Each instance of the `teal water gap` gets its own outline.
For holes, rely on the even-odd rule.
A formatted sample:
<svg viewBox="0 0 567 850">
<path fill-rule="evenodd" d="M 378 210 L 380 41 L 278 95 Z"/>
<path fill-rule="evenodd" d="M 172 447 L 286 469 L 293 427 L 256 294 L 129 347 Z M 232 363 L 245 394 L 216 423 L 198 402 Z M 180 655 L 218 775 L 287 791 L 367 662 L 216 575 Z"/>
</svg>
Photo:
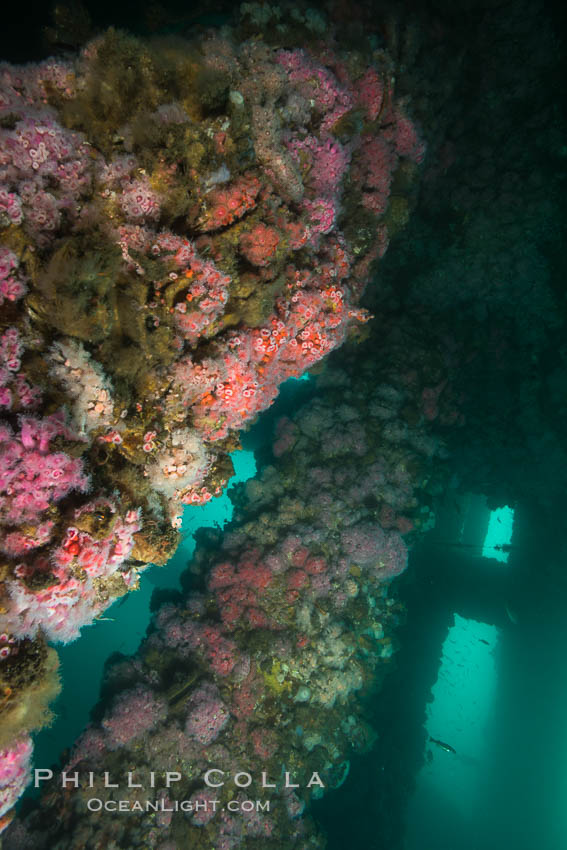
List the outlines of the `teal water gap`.
<svg viewBox="0 0 567 850">
<path fill-rule="evenodd" d="M 165 566 L 148 567 L 141 576 L 140 589 L 123 597 L 107 610 L 104 617 L 82 630 L 81 637 L 72 644 L 57 647 L 60 658 L 60 672 L 63 684 L 62 692 L 52 707 L 55 714 L 55 720 L 51 727 L 43 730 L 34 737 L 34 767 L 47 768 L 57 763 L 63 751 L 71 746 L 89 721 L 91 710 L 98 701 L 105 662 L 112 653 L 117 652 L 127 655 L 135 652 L 146 632 L 150 619 L 150 602 L 154 590 L 180 590 L 179 577 L 187 567 L 195 548 L 194 534 L 201 527 L 223 527 L 232 519 L 233 505 L 227 493 L 230 487 L 255 476 L 261 455 L 270 454 L 274 424 L 278 417 L 294 410 L 315 391 L 315 381 L 306 372 L 301 378 L 288 380 L 280 388 L 278 399 L 242 437 L 243 450 L 231 454 L 235 472 L 222 496 L 202 506 L 187 506 L 184 511 L 182 527 L 182 542 L 175 554 Z M 28 787 L 26 796 L 34 796 L 33 788 Z"/>
<path fill-rule="evenodd" d="M 105 612 L 105 616 L 83 630 L 80 638 L 73 643 L 58 648 L 63 689 L 53 708 L 56 718 L 52 726 L 35 736 L 34 767 L 46 768 L 57 762 L 63 750 L 71 746 L 88 722 L 90 711 L 98 700 L 104 665 L 108 657 L 114 652 L 129 654 L 135 652 L 146 632 L 150 619 L 150 601 L 155 588 L 180 590 L 179 578 L 193 554 L 195 546 L 194 533 L 198 528 L 206 526 L 223 526 L 232 518 L 233 506 L 226 490 L 222 496 L 202 506 L 187 506 L 184 511 L 182 529 L 183 539 L 175 554 L 165 566 L 149 566 L 141 576 L 140 589 L 121 598 Z M 228 486 L 247 480 L 256 474 L 256 463 L 253 451 L 245 450 L 231 454 L 235 472 Z"/>
</svg>

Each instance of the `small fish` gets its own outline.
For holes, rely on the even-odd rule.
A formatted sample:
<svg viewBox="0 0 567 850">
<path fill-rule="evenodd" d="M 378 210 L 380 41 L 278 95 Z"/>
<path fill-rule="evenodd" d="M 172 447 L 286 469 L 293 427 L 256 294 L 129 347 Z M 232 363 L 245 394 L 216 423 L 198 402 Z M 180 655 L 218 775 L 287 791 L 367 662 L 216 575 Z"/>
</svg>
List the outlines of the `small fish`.
<svg viewBox="0 0 567 850">
<path fill-rule="evenodd" d="M 443 750 L 448 753 L 455 754 L 456 756 L 456 750 L 450 745 L 440 740 L 434 738 L 430 736 L 429 739 L 430 742 L 433 743 Z"/>
<path fill-rule="evenodd" d="M 489 641 L 486 640 L 481 638 L 479 641 L 480 642 L 486 645 L 490 645 Z"/>
<path fill-rule="evenodd" d="M 505 612 L 510 622 L 514 625 L 518 625 L 518 620 L 519 620 L 517 612 L 510 607 L 507 602 L 505 605 Z"/>
</svg>

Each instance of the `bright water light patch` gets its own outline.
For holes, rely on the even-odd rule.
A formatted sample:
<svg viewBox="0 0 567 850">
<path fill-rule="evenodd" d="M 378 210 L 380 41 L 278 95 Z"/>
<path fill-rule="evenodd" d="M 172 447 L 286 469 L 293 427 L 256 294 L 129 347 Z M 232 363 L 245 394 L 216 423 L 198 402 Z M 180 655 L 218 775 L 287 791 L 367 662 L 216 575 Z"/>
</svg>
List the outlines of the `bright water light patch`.
<svg viewBox="0 0 567 850">
<path fill-rule="evenodd" d="M 509 552 L 505 550 L 509 545 L 512 539 L 514 518 L 514 510 L 508 506 L 504 506 L 491 512 L 488 528 L 484 542 L 482 555 L 485 557 L 489 557 L 504 563 L 508 562 Z"/>
<path fill-rule="evenodd" d="M 426 729 L 430 736 L 446 741 L 454 747 L 461 756 L 473 756 L 482 748 L 484 728 L 493 699 L 496 683 L 496 670 L 493 652 L 497 641 L 497 629 L 493 626 L 463 618 L 455 613 L 454 622 L 443 645 L 438 678 L 432 690 L 432 701 L 427 708 Z M 432 744 L 433 762 L 441 755 L 447 755 L 438 747 Z M 442 759 L 441 763 L 451 763 L 450 759 Z"/>
<path fill-rule="evenodd" d="M 187 506 L 184 510 L 181 532 L 184 536 L 192 533 L 200 527 L 209 526 L 221 527 L 232 518 L 233 506 L 225 490 L 223 494 L 201 506 Z M 229 483 L 233 484 L 247 480 L 256 474 L 256 464 L 254 452 L 243 450 L 231 453 L 231 458 L 235 472 Z M 186 541 L 180 546 L 186 558 L 194 551 L 194 544 Z"/>
<path fill-rule="evenodd" d="M 458 829 L 473 827 L 482 789 L 481 765 L 486 761 L 486 732 L 497 685 L 497 674 L 494 653 L 499 632 L 495 627 L 472 620 L 465 619 L 455 614 L 454 622 L 443 645 L 438 677 L 432 689 L 432 698 L 427 707 L 425 726 L 427 735 L 425 763 L 416 779 L 416 791 L 408 806 L 407 823 L 407 850 L 421 850 L 425 847 L 446 847 L 448 814 L 458 836 Z"/>
<path fill-rule="evenodd" d="M 181 530 L 182 540 L 175 554 L 165 567 L 150 567 L 146 572 L 146 576 L 154 587 L 167 588 L 178 588 L 178 578 L 181 572 L 186 568 L 195 548 L 194 534 L 199 528 L 206 527 L 222 528 L 232 518 L 233 506 L 226 491 L 221 495 L 200 506 L 189 505 L 184 508 Z M 254 453 L 250 451 L 238 451 L 231 454 L 235 474 L 229 481 L 229 485 L 248 480 L 256 474 L 256 465 Z"/>
<path fill-rule="evenodd" d="M 508 561 L 509 551 L 514 529 L 514 510 L 507 505 L 491 511 L 488 505 L 486 495 L 466 492 L 453 496 L 445 518 L 445 534 L 453 545 L 467 549 L 473 555 L 478 555 L 505 563 Z"/>
</svg>

